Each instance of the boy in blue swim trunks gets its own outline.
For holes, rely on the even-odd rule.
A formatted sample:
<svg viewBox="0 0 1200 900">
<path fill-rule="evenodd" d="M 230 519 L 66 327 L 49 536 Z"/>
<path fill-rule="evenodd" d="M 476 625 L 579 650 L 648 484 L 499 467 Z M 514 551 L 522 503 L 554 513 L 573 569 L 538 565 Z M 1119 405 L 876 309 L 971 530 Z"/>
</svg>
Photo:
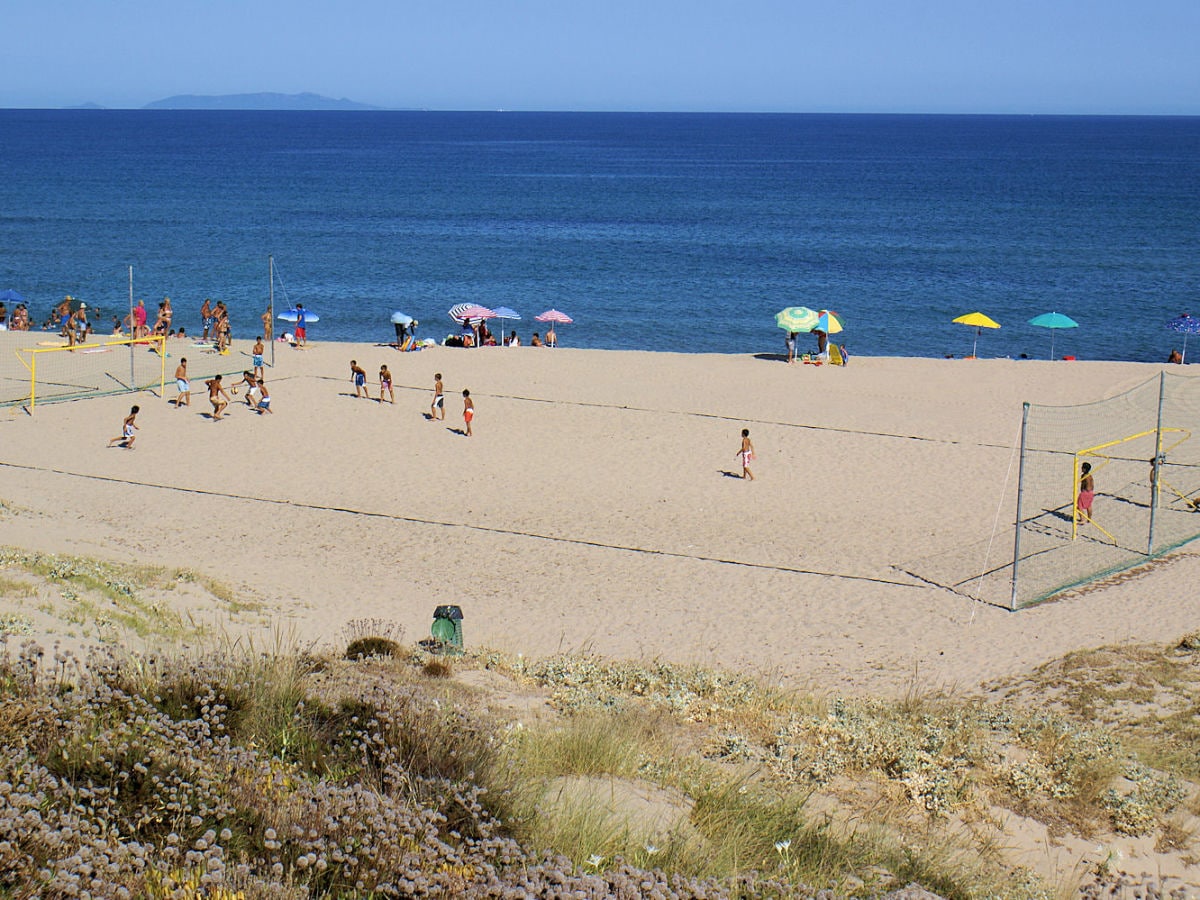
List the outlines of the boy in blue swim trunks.
<svg viewBox="0 0 1200 900">
<path fill-rule="evenodd" d="M 352 360 L 350 366 L 351 366 L 352 380 L 356 389 L 355 398 L 360 396 L 369 398 L 369 394 L 365 385 L 366 377 L 366 373 L 364 369 L 357 364 L 356 360 Z"/>
<path fill-rule="evenodd" d="M 270 408 L 270 397 L 264 381 L 259 378 L 257 387 L 260 393 L 260 397 L 254 411 L 260 415 L 265 412 L 274 414 Z"/>
<path fill-rule="evenodd" d="M 264 374 L 263 365 L 264 348 L 263 337 L 259 335 L 252 350 L 252 357 L 253 371 L 256 378 L 261 380 Z"/>
</svg>

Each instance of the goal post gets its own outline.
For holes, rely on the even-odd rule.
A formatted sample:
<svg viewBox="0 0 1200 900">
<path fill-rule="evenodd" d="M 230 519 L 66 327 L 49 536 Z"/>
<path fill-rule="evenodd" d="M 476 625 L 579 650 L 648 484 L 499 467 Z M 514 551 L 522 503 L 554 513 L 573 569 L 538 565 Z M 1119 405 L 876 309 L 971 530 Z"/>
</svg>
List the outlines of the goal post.
<svg viewBox="0 0 1200 900">
<path fill-rule="evenodd" d="M 161 395 L 165 387 L 166 369 L 166 336 L 159 335 L 141 338 L 128 338 L 58 347 L 20 348 L 15 353 L 29 374 L 28 406 L 31 412 L 39 402 L 43 403 L 148 390 L 156 387 Z"/>
</svg>

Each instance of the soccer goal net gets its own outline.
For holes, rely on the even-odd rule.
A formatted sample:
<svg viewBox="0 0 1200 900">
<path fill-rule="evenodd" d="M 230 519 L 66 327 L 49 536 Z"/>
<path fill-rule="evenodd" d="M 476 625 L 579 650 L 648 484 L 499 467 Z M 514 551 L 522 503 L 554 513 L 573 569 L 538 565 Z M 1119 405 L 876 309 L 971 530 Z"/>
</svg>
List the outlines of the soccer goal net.
<svg viewBox="0 0 1200 900">
<path fill-rule="evenodd" d="M 1063 592 L 1137 566 L 1200 537 L 1200 434 L 1192 434 L 1200 422 L 1200 378 L 1164 373 L 1118 396 L 1082 406 L 1055 407 L 1026 404 L 1024 408 L 1015 534 L 1010 577 L 1012 587 L 1010 605 L 1014 609 L 1037 603 Z"/>
<path fill-rule="evenodd" d="M 166 373 L 165 337 L 157 336 L 137 339 L 116 339 L 70 346 L 19 348 L 14 351 L 21 365 L 15 376 L 4 380 L 4 394 L 0 399 L 5 405 L 24 404 L 31 410 L 38 404 L 94 396 L 131 392 L 155 388 L 162 392 Z"/>
</svg>

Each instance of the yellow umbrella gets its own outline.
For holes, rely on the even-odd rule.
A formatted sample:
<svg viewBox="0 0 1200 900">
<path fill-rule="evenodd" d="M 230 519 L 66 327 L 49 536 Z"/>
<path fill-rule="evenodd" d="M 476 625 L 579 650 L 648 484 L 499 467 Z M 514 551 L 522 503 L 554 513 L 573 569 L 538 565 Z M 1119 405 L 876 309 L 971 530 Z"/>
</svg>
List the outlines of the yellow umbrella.
<svg viewBox="0 0 1200 900">
<path fill-rule="evenodd" d="M 974 312 L 956 318 L 951 321 L 954 323 L 968 325 L 976 328 L 976 335 L 972 351 L 972 358 L 976 357 L 977 341 L 982 329 L 985 328 L 1001 328 L 1000 324 L 996 322 L 984 314 L 979 312 Z"/>
</svg>

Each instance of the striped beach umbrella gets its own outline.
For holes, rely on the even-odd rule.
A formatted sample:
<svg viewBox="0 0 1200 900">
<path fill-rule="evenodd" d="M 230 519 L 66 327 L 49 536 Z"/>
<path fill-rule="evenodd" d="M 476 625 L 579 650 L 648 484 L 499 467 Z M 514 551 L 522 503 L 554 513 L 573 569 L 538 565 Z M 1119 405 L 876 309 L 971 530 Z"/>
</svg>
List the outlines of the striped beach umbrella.
<svg viewBox="0 0 1200 900">
<path fill-rule="evenodd" d="M 574 320 L 564 313 L 552 308 L 536 316 L 535 319 L 540 322 L 545 322 L 563 324 L 572 324 Z"/>
<path fill-rule="evenodd" d="M 462 303 L 454 306 L 447 312 L 451 319 L 461 325 L 472 321 L 476 322 L 488 319 L 496 318 L 496 313 L 490 309 L 474 303 Z"/>
<path fill-rule="evenodd" d="M 840 315 L 835 312 L 827 310 L 820 310 L 818 316 L 817 322 L 811 330 L 816 331 L 821 331 L 829 335 L 840 333 L 844 330 L 844 322 Z"/>
<path fill-rule="evenodd" d="M 790 333 L 806 332 L 811 331 L 821 317 L 817 311 L 804 307 L 789 307 L 777 313 L 775 319 L 777 326 Z"/>
</svg>

